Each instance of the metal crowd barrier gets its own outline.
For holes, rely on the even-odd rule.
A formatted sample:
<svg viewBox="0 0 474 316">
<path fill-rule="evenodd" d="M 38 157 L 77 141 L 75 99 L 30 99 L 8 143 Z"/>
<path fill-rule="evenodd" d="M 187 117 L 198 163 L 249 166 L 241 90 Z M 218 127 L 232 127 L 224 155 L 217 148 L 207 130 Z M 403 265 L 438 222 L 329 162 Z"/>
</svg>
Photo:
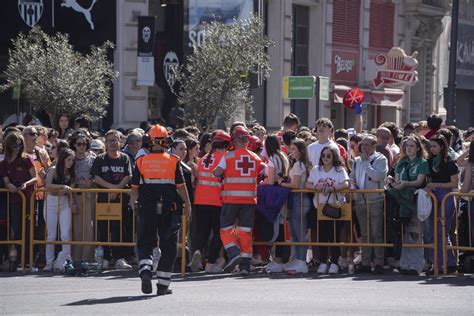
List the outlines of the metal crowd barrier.
<svg viewBox="0 0 474 316">
<path fill-rule="evenodd" d="M 26 198 L 25 194 L 21 191 L 16 193 L 20 195 L 21 201 L 21 240 L 13 240 L 10 238 L 11 232 L 10 207 L 10 196 L 11 194 L 8 189 L 4 188 L 0 188 L 0 193 L 6 193 L 7 199 L 7 203 L 5 212 L 6 214 L 6 223 L 5 221 L 6 229 L 6 240 L 0 240 L 0 245 L 4 245 L 11 246 L 17 245 L 21 247 L 21 253 L 19 254 L 17 253 L 17 257 L 20 255 L 21 259 L 21 263 L 22 271 L 25 272 L 25 268 L 26 240 Z"/>
<path fill-rule="evenodd" d="M 465 193 L 455 192 L 451 192 L 445 195 L 441 203 L 441 217 L 440 219 L 442 231 L 442 244 L 443 274 L 447 274 L 447 254 L 448 250 L 459 251 L 470 251 L 474 252 L 474 245 L 472 240 L 474 239 L 473 228 L 471 224 L 474 220 L 472 217 L 474 214 L 471 214 L 471 203 L 474 203 L 472 199 L 474 196 L 474 192 Z M 460 246 L 458 242 L 458 238 L 455 238 L 454 241 L 457 245 L 448 245 L 447 242 L 446 216 L 446 202 L 450 197 L 454 197 L 456 201 L 453 214 L 455 223 L 456 231 L 457 233 L 459 224 L 458 220 L 460 201 L 461 197 L 468 197 L 467 202 L 468 222 L 469 246 Z"/>
<path fill-rule="evenodd" d="M 95 209 L 93 219 L 93 234 L 94 232 L 93 240 L 86 240 L 84 225 L 85 212 L 82 212 L 82 240 L 73 240 L 73 218 L 72 213 L 69 236 L 71 240 L 65 241 L 60 240 L 60 233 L 56 234 L 56 240 L 47 241 L 48 211 L 48 194 L 58 194 L 62 190 L 52 189 L 38 189 L 32 193 L 33 198 L 37 193 L 41 192 L 45 193 L 44 212 L 46 227 L 44 240 L 35 239 L 35 235 L 33 222 L 30 222 L 30 271 L 33 266 L 33 253 L 35 245 L 44 245 L 48 244 L 61 245 L 93 246 L 136 247 L 136 227 L 135 214 L 132 214 L 132 241 L 123 241 L 123 224 L 124 220 L 122 213 L 124 194 L 128 194 L 132 191 L 129 189 L 72 189 L 70 194 L 67 195 L 69 203 L 73 193 L 79 198 L 79 192 L 83 207 L 86 203 L 88 193 L 93 195 L 94 207 Z M 181 248 L 182 252 L 181 271 L 182 275 L 185 275 L 186 257 L 186 249 L 185 245 L 187 224 L 185 215 L 183 213 L 181 226 L 182 234 L 183 235 Z M 107 241 L 98 241 L 99 228 L 98 221 L 107 221 Z M 111 222 L 119 222 L 119 241 L 112 241 L 111 234 Z M 30 199 L 30 216 L 34 216 L 35 209 L 34 198 Z M 107 201 L 97 199 L 99 194 L 107 194 Z M 57 216 L 59 217 L 59 211 L 61 207 L 60 199 L 58 199 L 58 212 Z M 60 232 L 60 220 L 57 221 L 56 229 Z M 119 195 L 120 197 L 111 198 L 111 194 Z"/>
<path fill-rule="evenodd" d="M 342 216 L 338 219 L 333 219 L 322 215 L 322 211 L 318 204 L 317 213 L 317 230 L 321 221 L 333 221 L 334 240 L 336 240 L 336 222 L 341 221 L 350 222 L 350 242 L 319 242 L 319 230 L 316 241 L 299 242 L 272 242 L 254 241 L 253 245 L 260 246 L 309 246 L 313 247 L 321 246 L 328 247 L 332 246 L 347 247 L 374 247 L 393 248 L 395 244 L 387 242 L 387 205 L 386 201 L 385 190 L 381 189 L 365 190 L 355 189 L 357 190 L 345 190 L 337 191 L 338 194 L 342 194 L 349 195 L 349 201 L 342 205 Z M 352 215 L 352 201 L 354 193 L 360 193 L 364 194 L 373 193 L 380 193 L 384 194 L 384 243 L 365 243 L 353 241 L 353 235 L 354 219 Z M 434 242 L 429 244 L 418 243 L 414 244 L 405 244 L 403 238 L 403 224 L 401 233 L 402 241 L 402 247 L 411 248 L 426 248 L 433 249 L 434 255 L 434 275 L 438 276 L 438 247 L 434 246 L 438 244 L 437 235 L 438 229 L 435 220 L 433 229 L 434 235 Z M 438 218 L 438 205 L 436 197 L 431 192 L 429 194 L 433 202 L 434 219 Z M 313 193 L 316 195 L 320 193 L 315 190 L 301 189 L 294 189 L 291 193 L 300 193 L 301 195 L 305 193 Z M 367 225 L 368 232 L 367 239 L 370 240 L 370 232 L 369 225 Z M 367 215 L 370 210 L 370 203 L 367 203 Z M 287 235 L 286 231 L 287 225 L 284 225 L 285 232 L 285 236 Z M 303 207 L 302 202 L 300 207 Z M 367 217 L 368 222 L 370 217 Z"/>
</svg>

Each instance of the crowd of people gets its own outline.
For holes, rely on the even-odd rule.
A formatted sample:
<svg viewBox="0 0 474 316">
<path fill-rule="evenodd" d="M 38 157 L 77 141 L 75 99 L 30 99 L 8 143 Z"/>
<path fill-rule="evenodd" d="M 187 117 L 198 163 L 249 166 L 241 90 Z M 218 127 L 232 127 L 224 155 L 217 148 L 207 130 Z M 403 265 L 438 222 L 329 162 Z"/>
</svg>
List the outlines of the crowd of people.
<svg viewBox="0 0 474 316">
<path fill-rule="evenodd" d="M 452 191 L 468 192 L 474 190 L 474 128 L 463 131 L 454 126 L 444 126 L 442 118 L 433 113 L 425 121 L 408 124 L 402 129 L 392 122 L 386 122 L 371 130 L 363 130 L 359 120 L 354 128 L 334 130 L 333 122 L 326 118 L 317 119 L 314 130 L 301 125 L 298 116 L 291 114 L 286 116 L 280 130 L 270 134 L 262 125 L 234 122 L 228 132 L 219 129 L 207 134 L 192 126 L 175 129 L 168 127 L 167 151 L 177 157 L 192 208 L 189 215 L 189 229 L 186 242 L 189 255 L 189 270 L 217 273 L 238 267 L 247 273 L 259 264 L 268 273 L 306 274 L 311 268 L 320 274 L 338 274 L 342 269 L 350 272 L 382 274 L 387 265 L 405 275 L 418 275 L 423 272 L 433 273 L 434 252 L 430 249 L 403 247 L 409 244 L 433 243 L 434 214 L 422 222 L 417 216 L 417 200 L 413 197 L 422 190 L 433 193 L 440 205 L 445 195 Z M 137 159 L 149 153 L 148 132 L 153 125 L 144 121 L 139 128 L 124 130 L 110 130 L 102 134 L 90 130 L 87 120 L 77 119 L 72 125 L 67 116 L 59 116 L 56 129 L 35 125 L 11 124 L 2 130 L 2 150 L 0 166 L 0 185 L 10 192 L 0 194 L 0 212 L 1 240 L 17 240 L 21 239 L 22 201 L 17 192 L 22 191 L 26 197 L 35 199 L 35 218 L 26 218 L 34 224 L 35 238 L 50 241 L 134 241 L 135 208 L 128 194 L 71 193 L 72 188 L 126 189 L 131 187 Z M 453 237 L 469 246 L 474 246 L 474 204 L 450 197 L 446 205 L 446 241 L 450 244 Z M 34 248 L 34 264 L 43 271 L 61 269 L 66 257 L 82 261 L 95 261 L 96 247 L 63 244 L 59 249 L 53 244 Z M 244 172 L 250 172 L 238 150 L 252 151 L 256 179 L 255 208 L 245 214 L 230 205 L 237 205 L 230 195 L 242 185 L 229 171 L 229 163 L 234 163 Z M 236 239 L 262 241 L 391 243 L 394 247 L 284 246 L 236 246 Z M 103 268 L 107 269 L 112 263 L 116 268 L 129 269 L 138 264 L 138 254 L 132 247 L 104 247 Z M 123 222 L 95 221 L 96 203 L 121 202 Z M 350 212 L 351 221 L 318 220 L 319 211 L 327 205 L 343 205 L 343 212 Z M 0 246 L 0 259 L 7 263 L 10 271 L 18 269 L 19 246 Z M 447 270 L 456 272 L 464 254 L 448 251 Z M 355 193 L 352 197 L 338 191 L 349 189 L 372 190 L 385 188 L 385 193 Z M 442 269 L 442 229 L 438 223 L 438 261 Z M 160 249 L 158 240 L 153 253 L 153 265 L 156 270 L 160 258 Z M 53 189 L 52 193 L 32 195 L 36 188 Z M 294 189 L 309 189 L 315 192 L 291 193 Z M 461 215 L 455 218 L 455 208 L 461 209 Z M 236 227 L 233 213 L 239 214 Z M 455 220 L 460 222 L 455 232 Z"/>
</svg>

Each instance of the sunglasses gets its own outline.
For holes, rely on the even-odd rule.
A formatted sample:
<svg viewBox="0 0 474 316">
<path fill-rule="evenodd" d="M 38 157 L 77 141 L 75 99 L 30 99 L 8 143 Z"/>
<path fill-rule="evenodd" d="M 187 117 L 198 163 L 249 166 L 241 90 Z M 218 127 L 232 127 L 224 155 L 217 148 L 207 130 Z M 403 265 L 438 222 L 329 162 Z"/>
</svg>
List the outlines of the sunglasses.
<svg viewBox="0 0 474 316">
<path fill-rule="evenodd" d="M 86 142 L 78 142 L 74 144 L 77 146 L 86 146 Z"/>
<path fill-rule="evenodd" d="M 332 158 L 332 154 L 322 154 L 321 157 L 324 158 Z"/>
<path fill-rule="evenodd" d="M 19 149 L 23 147 L 23 144 L 15 144 L 11 146 L 13 147 L 11 148 L 15 149 Z"/>
</svg>

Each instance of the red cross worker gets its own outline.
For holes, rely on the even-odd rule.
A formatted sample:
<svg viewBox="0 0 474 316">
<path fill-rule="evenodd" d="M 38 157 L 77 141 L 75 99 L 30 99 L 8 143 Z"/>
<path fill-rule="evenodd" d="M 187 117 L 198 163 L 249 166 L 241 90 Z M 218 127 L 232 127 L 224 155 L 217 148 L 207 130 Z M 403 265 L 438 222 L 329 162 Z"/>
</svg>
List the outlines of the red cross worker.
<svg viewBox="0 0 474 316">
<path fill-rule="evenodd" d="M 263 164 L 258 156 L 247 148 L 249 141 L 250 135 L 246 129 L 242 127 L 237 127 L 232 134 L 232 139 L 234 146 L 233 150 L 224 155 L 213 172 L 214 176 L 219 177 L 223 176 L 223 188 L 221 194 L 223 203 L 220 221 L 221 226 L 220 233 L 221 239 L 229 259 L 227 264 L 224 268 L 224 272 L 232 272 L 238 264 L 241 274 L 249 274 L 250 264 L 252 256 L 252 233 L 255 209 L 257 201 L 257 178 L 263 169 Z"/>
</svg>

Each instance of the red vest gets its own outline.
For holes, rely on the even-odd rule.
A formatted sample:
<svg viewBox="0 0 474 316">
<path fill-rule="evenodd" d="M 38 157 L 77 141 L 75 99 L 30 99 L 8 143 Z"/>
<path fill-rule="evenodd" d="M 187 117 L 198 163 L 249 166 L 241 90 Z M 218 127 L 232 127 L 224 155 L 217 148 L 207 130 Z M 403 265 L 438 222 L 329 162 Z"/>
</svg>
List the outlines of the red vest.
<svg viewBox="0 0 474 316">
<path fill-rule="evenodd" d="M 197 184 L 195 190 L 194 205 L 205 205 L 222 206 L 221 194 L 222 188 L 221 178 L 215 177 L 212 173 L 221 160 L 224 155 L 223 153 L 215 152 L 211 154 L 207 154 L 199 160 L 197 167 L 198 176 L 197 179 Z M 208 162 L 207 160 L 209 155 L 211 156 Z"/>
<path fill-rule="evenodd" d="M 224 171 L 223 189 L 222 194 L 223 203 L 230 204 L 257 204 L 257 178 L 262 168 L 262 164 L 260 158 L 254 153 L 245 148 L 240 148 L 230 152 L 225 155 L 226 163 L 226 168 Z"/>
</svg>

